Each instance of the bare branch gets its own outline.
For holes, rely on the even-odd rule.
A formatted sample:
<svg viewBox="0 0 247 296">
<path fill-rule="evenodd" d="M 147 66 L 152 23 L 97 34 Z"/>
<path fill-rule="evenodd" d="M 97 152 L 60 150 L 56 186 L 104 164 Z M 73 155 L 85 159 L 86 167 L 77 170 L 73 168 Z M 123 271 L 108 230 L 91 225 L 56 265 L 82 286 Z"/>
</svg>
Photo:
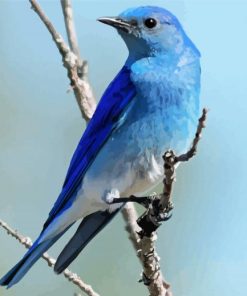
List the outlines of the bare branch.
<svg viewBox="0 0 247 296">
<path fill-rule="evenodd" d="M 80 51 L 78 43 L 76 31 L 74 23 L 73 12 L 71 0 L 61 0 L 61 4 L 64 17 L 65 25 L 67 33 L 69 44 L 72 51 L 77 57 L 78 59 L 77 58 L 78 66 L 77 64 L 78 72 L 78 76 L 83 80 L 88 80 L 88 75 L 87 77 L 88 71 L 88 66 L 87 61 L 83 60 L 80 55 Z"/>
<path fill-rule="evenodd" d="M 36 0 L 29 0 L 34 10 L 38 15 L 50 33 L 62 57 L 64 67 L 67 69 L 67 74 L 70 81 L 71 86 L 73 89 L 79 107 L 83 117 L 87 122 L 91 118 L 96 108 L 96 104 L 91 87 L 87 80 L 81 78 L 78 74 L 80 71 L 78 68 L 79 63 L 78 58 L 70 49 L 68 45 L 67 45 L 62 37 L 56 30 L 37 2 Z"/>
<path fill-rule="evenodd" d="M 207 111 L 204 107 L 201 118 L 200 116 L 198 122 L 197 130 L 191 147 L 188 152 L 180 156 L 176 156 L 173 151 L 166 151 L 163 157 L 164 161 L 164 165 L 163 194 L 154 196 L 153 198 L 149 197 L 150 203 L 147 211 L 136 221 L 142 230 L 139 233 L 141 239 L 140 244 L 141 251 L 140 252 L 142 260 L 144 263 L 143 276 L 142 280 L 148 287 L 151 296 L 173 296 L 168 283 L 164 282 L 160 269 L 159 260 L 155 250 L 155 241 L 157 240 L 156 229 L 161 225 L 161 221 L 169 219 L 169 212 L 172 210 L 173 206 L 171 202 L 171 197 L 173 185 L 176 177 L 176 163 L 187 161 L 193 157 L 196 153 L 198 144 L 201 137 L 202 130 L 205 126 Z"/>
<path fill-rule="evenodd" d="M 140 229 L 136 222 L 138 217 L 134 205 L 131 203 L 127 203 L 121 212 L 124 220 L 125 220 L 126 223 L 125 230 L 128 232 L 130 241 L 132 242 L 133 246 L 137 253 L 137 255 L 140 248 L 140 239 L 138 235 L 138 233 L 140 230 Z"/>
<path fill-rule="evenodd" d="M 73 18 L 73 13 L 72 4 L 70 0 L 60 0 L 61 4 L 65 21 L 65 25 L 67 33 L 69 44 L 70 47 L 73 53 L 79 58 L 80 58 L 80 51 L 77 38 L 76 31 Z"/>
<path fill-rule="evenodd" d="M 83 282 L 81 278 L 75 273 L 67 269 L 63 272 L 64 277 L 80 288 L 80 290 L 84 292 L 89 296 L 99 296 L 99 294 L 94 291 L 91 286 Z M 5 229 L 8 235 L 10 235 L 16 239 L 23 245 L 27 248 L 29 249 L 32 245 L 32 240 L 28 237 L 26 237 L 21 234 L 16 230 L 12 229 L 9 225 L 0 219 L 0 226 L 4 229 Z M 49 267 L 53 267 L 56 261 L 57 260 L 48 255 L 48 253 L 43 253 L 42 257 L 47 263 Z"/>
<path fill-rule="evenodd" d="M 141 282 L 143 281 L 148 288 L 151 296 L 172 296 L 172 293 L 170 289 L 170 285 L 165 281 L 160 269 L 158 262 L 160 260 L 155 250 L 155 242 L 157 239 L 156 233 L 152 233 L 150 237 L 145 236 L 141 237 L 138 233 L 140 233 L 141 228 L 136 224 L 137 218 L 137 214 L 135 209 L 133 203 L 127 203 L 121 212 L 126 223 L 125 229 L 129 234 L 129 238 L 131 241 L 138 257 L 143 268 L 143 275 L 140 281 Z"/>
<path fill-rule="evenodd" d="M 177 156 L 176 156 L 172 150 L 166 152 L 163 157 L 164 161 L 164 168 L 165 176 L 163 180 L 164 187 L 163 194 L 163 195 L 160 201 L 160 211 L 166 211 L 170 209 L 172 209 L 172 205 L 170 201 L 171 200 L 171 196 L 173 184 L 176 178 L 176 174 L 175 170 L 176 168 L 176 164 L 180 162 L 184 162 L 189 160 L 194 156 L 196 155 L 198 144 L 201 138 L 203 128 L 205 128 L 205 124 L 207 117 L 207 112 L 208 112 L 206 108 L 203 108 L 201 117 L 199 118 L 196 132 L 190 149 L 184 154 Z"/>
<path fill-rule="evenodd" d="M 142 282 L 147 286 L 151 296 L 172 296 L 172 293 L 170 289 L 170 285 L 164 280 L 160 267 L 159 263 L 160 259 L 156 252 L 155 243 L 157 239 L 157 235 L 155 231 L 149 236 L 142 236 L 140 243 L 141 248 L 140 253 L 143 264 L 143 270 L 142 279 L 139 281 Z"/>
<path fill-rule="evenodd" d="M 178 162 L 182 162 L 187 161 L 193 157 L 196 153 L 197 151 L 197 147 L 200 140 L 203 128 L 205 128 L 205 124 L 207 117 L 208 110 L 205 108 L 203 108 L 202 114 L 198 121 L 198 125 L 196 133 L 190 150 L 186 153 L 179 156 L 175 158 L 176 163 Z"/>
</svg>

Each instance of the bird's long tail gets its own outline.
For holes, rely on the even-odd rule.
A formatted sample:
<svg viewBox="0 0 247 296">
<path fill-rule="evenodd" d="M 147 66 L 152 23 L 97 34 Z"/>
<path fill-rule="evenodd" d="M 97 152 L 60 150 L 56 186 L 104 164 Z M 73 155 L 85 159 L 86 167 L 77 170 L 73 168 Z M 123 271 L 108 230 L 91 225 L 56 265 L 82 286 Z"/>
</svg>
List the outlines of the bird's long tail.
<svg viewBox="0 0 247 296">
<path fill-rule="evenodd" d="M 7 288 L 9 288 L 21 280 L 22 278 L 28 271 L 32 266 L 42 255 L 45 252 L 60 238 L 69 227 L 54 237 L 39 243 L 40 239 L 40 237 L 36 240 L 32 246 L 27 252 L 24 256 L 7 274 L 0 279 L 0 285 L 3 286 L 7 286 Z"/>
<path fill-rule="evenodd" d="M 79 254 L 89 242 L 93 239 L 96 234 L 104 228 L 119 211 L 121 209 L 118 209 L 111 213 L 107 211 L 99 211 L 87 216 L 83 219 L 76 232 L 60 254 L 56 262 L 54 267 L 54 271 L 59 274 L 64 271 L 67 267 Z"/>
<path fill-rule="evenodd" d="M 57 273 L 61 273 L 79 254 L 82 250 L 98 232 L 104 228 L 107 224 L 116 214 L 120 209 L 119 209 L 111 213 L 100 211 L 92 214 L 84 218 L 78 228 L 74 235 L 65 247 L 59 256 L 54 267 L 54 271 Z M 42 241 L 39 237 L 28 251 L 20 261 L 4 276 L 0 280 L 0 286 L 6 286 L 9 288 L 21 280 L 22 278 L 39 258 L 70 228 L 72 224 L 63 231 L 57 235 L 52 238 Z"/>
</svg>

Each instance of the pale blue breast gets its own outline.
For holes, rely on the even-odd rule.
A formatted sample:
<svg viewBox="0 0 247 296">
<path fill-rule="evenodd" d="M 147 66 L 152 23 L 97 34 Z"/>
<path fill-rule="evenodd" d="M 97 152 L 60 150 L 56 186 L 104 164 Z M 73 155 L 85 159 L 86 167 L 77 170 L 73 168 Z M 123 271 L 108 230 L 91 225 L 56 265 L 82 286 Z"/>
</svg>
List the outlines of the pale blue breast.
<svg viewBox="0 0 247 296">
<path fill-rule="evenodd" d="M 186 65 L 176 66 L 169 60 L 169 67 L 167 67 L 164 60 L 156 58 L 148 58 L 139 61 L 132 65 L 131 69 L 132 71 L 131 78 L 137 89 L 137 93 L 136 104 L 129 113 L 129 117 L 125 124 L 129 126 L 129 136 L 139 142 L 141 148 L 151 150 L 159 156 L 167 150 L 172 149 L 178 154 L 182 153 L 187 150 L 193 138 L 197 124 L 199 108 L 200 69 L 198 61 Z"/>
</svg>

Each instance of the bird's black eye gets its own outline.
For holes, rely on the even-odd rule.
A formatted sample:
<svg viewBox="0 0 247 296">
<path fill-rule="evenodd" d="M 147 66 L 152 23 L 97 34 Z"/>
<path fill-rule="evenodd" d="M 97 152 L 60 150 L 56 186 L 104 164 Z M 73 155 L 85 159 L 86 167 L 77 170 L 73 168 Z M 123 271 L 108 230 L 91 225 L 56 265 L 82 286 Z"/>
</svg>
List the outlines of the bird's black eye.
<svg viewBox="0 0 247 296">
<path fill-rule="evenodd" d="M 150 29 L 154 28 L 157 24 L 157 21 L 153 18 L 149 18 L 145 20 L 144 23 L 145 26 Z"/>
</svg>

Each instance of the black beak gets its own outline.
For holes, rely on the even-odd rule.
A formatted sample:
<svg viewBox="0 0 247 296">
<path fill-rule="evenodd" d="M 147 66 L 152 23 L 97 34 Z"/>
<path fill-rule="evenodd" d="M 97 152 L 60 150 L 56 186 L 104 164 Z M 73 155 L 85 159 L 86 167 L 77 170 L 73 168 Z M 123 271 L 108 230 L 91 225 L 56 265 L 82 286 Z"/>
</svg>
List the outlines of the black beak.
<svg viewBox="0 0 247 296">
<path fill-rule="evenodd" d="M 134 25 L 133 24 L 123 20 L 121 18 L 117 17 L 100 17 L 102 18 L 98 18 L 97 20 L 103 23 L 111 26 L 115 28 L 123 31 L 127 33 L 131 33 L 133 31 L 134 27 Z"/>
</svg>

